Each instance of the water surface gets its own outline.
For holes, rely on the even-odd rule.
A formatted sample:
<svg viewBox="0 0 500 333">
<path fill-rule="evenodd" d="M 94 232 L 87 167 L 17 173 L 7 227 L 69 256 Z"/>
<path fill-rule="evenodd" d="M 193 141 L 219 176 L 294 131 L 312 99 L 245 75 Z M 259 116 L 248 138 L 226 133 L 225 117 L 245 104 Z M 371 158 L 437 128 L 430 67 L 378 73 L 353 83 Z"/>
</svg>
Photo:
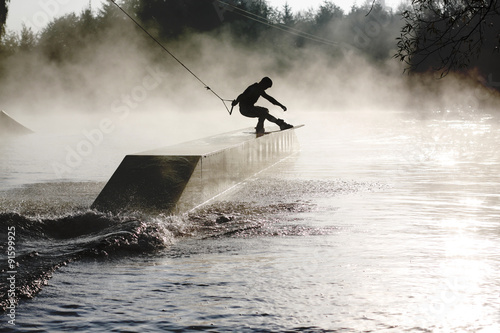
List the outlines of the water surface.
<svg viewBox="0 0 500 333">
<path fill-rule="evenodd" d="M 500 234 L 499 215 L 500 156 L 497 150 L 500 134 L 498 116 L 486 112 L 455 110 L 414 115 L 407 112 L 315 112 L 305 127 L 296 131 L 302 146 L 301 152 L 248 180 L 232 192 L 186 216 L 150 216 L 137 212 L 124 216 L 111 216 L 87 209 L 104 184 L 103 170 L 111 170 L 120 162 L 120 149 L 111 151 L 104 144 L 71 179 L 57 180 L 50 169 L 40 168 L 46 155 L 39 157 L 36 165 L 11 148 L 33 140 L 27 138 L 2 146 L 2 181 L 5 185 L 0 200 L 2 228 L 14 224 L 20 232 L 20 252 L 26 266 L 47 284 L 39 287 L 29 300 L 21 299 L 17 308 L 16 327 L 24 331 L 141 332 L 153 331 L 184 332 L 200 331 L 225 332 L 494 332 L 500 331 Z M 29 274 L 19 273 L 27 286 L 37 286 Z"/>
</svg>

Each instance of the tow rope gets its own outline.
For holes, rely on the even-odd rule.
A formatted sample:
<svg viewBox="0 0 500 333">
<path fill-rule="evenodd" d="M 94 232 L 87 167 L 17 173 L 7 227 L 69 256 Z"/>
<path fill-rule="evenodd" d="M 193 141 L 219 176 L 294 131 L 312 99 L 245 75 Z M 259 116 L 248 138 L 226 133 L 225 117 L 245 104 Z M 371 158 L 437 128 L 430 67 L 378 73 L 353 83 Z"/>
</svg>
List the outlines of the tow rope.
<svg viewBox="0 0 500 333">
<path fill-rule="evenodd" d="M 152 35 L 136 20 L 130 15 L 114 0 L 109 0 L 121 11 L 133 22 L 145 33 L 176 61 L 201 83 L 203 84 L 206 89 L 210 91 L 219 99 L 220 99 L 226 109 L 231 116 L 233 108 L 233 106 L 230 111 L 225 102 L 232 100 L 227 100 L 223 99 L 213 90 L 205 83 L 193 72 L 183 63 L 172 53 L 156 38 Z"/>
</svg>

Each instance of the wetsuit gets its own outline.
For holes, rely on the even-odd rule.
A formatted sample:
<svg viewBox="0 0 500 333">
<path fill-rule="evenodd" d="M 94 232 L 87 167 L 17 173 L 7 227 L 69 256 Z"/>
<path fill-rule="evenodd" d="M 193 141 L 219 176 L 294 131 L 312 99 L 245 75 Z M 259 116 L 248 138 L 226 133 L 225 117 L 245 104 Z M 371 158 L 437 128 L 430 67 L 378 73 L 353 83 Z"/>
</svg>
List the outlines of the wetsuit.
<svg viewBox="0 0 500 333">
<path fill-rule="evenodd" d="M 283 106 L 272 97 L 268 95 L 259 83 L 255 83 L 250 86 L 238 97 L 236 101 L 240 103 L 240 113 L 247 117 L 254 118 L 258 118 L 258 123 L 256 129 L 259 130 L 264 128 L 264 122 L 266 119 L 271 122 L 278 124 L 280 124 L 280 120 L 269 114 L 269 110 L 266 108 L 254 105 L 261 96 L 266 99 L 273 104 L 276 105 Z"/>
</svg>

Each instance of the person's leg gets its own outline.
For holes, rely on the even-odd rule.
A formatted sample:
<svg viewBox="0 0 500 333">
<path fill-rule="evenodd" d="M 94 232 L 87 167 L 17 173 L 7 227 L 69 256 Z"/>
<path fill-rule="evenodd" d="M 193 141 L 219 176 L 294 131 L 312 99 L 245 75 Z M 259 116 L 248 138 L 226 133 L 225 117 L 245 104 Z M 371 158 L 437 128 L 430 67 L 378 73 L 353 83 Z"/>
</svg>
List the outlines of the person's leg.
<svg viewBox="0 0 500 333">
<path fill-rule="evenodd" d="M 258 123 L 257 124 L 255 128 L 257 133 L 265 132 L 264 125 L 265 117 L 259 117 Z"/>
<path fill-rule="evenodd" d="M 260 107 L 248 106 L 244 105 L 240 105 L 240 113 L 244 116 L 252 118 L 258 118 L 262 116 L 262 114 L 260 110 L 259 111 Z"/>
<path fill-rule="evenodd" d="M 280 128 L 280 130 L 283 130 L 293 128 L 293 125 L 287 123 L 283 120 L 281 119 L 277 119 L 276 123 Z"/>
<path fill-rule="evenodd" d="M 278 119 L 273 116 L 268 112 L 270 111 L 267 111 L 267 113 L 265 117 L 263 118 L 271 122 L 276 123 L 277 123 Z"/>
<path fill-rule="evenodd" d="M 245 106 L 241 107 L 240 105 L 240 113 L 245 116 L 253 118 L 259 118 L 256 128 L 256 132 L 264 132 L 264 121 L 267 120 L 278 125 L 282 131 L 284 129 L 292 128 L 293 126 L 284 122 L 282 119 L 278 119 L 271 115 L 268 109 L 263 107 L 258 106 L 248 107 Z"/>
<path fill-rule="evenodd" d="M 240 113 L 245 116 L 247 117 L 254 118 L 258 118 L 258 122 L 256 128 L 256 132 L 261 133 L 265 131 L 264 128 L 264 121 L 269 118 L 270 115 L 268 109 L 263 107 L 255 106 L 248 107 L 246 106 L 241 106 L 240 109 Z M 273 118 L 275 117 L 270 116 Z"/>
<path fill-rule="evenodd" d="M 284 120 L 280 119 L 278 119 L 273 116 L 267 111 L 267 113 L 265 119 L 276 124 L 280 127 L 280 130 L 284 130 L 286 129 L 293 128 L 293 125 L 287 124 Z"/>
</svg>

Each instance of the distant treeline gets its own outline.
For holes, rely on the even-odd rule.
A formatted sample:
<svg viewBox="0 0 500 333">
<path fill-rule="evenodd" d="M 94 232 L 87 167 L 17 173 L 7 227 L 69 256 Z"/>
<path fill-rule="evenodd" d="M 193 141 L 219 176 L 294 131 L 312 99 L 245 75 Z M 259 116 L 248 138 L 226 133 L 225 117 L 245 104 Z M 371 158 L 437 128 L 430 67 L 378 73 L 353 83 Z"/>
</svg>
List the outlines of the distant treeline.
<svg viewBox="0 0 500 333">
<path fill-rule="evenodd" d="M 325 1 L 316 9 L 298 12 L 288 5 L 278 8 L 271 7 L 265 0 L 125 0 L 118 2 L 121 7 L 163 43 L 180 42 L 189 35 L 195 33 L 203 33 L 229 39 L 238 46 L 253 48 L 261 47 L 273 50 L 279 55 L 290 55 L 294 49 L 312 48 L 330 57 L 334 61 L 350 55 L 355 52 L 374 62 L 383 62 L 394 57 L 397 51 L 397 41 L 401 33 L 404 23 L 401 16 L 408 8 L 401 7 L 396 10 L 383 7 L 380 3 L 368 1 L 365 5 L 352 7 L 349 12 L 345 12 L 331 1 Z M 62 63 L 71 62 L 75 55 L 97 43 L 109 42 L 109 37 L 126 36 L 138 29 L 113 3 L 106 1 L 98 11 L 87 9 L 78 14 L 70 14 L 54 19 L 38 33 L 34 33 L 31 29 L 24 27 L 21 32 L 8 32 L 3 36 L 0 46 L 0 71 L 7 58 L 27 52 L 35 52 L 53 63 Z M 497 53 L 487 49 L 477 58 L 473 58 L 470 62 L 471 67 L 478 68 L 484 77 L 497 75 L 499 59 L 498 45 L 494 45 L 495 37 L 484 45 L 492 49 L 497 46 Z M 433 67 L 441 60 L 438 54 L 423 61 L 417 54 L 412 61 L 420 62 L 417 71 L 425 71 Z M 424 34 L 428 32 L 416 29 L 415 34 Z M 407 47 L 411 52 L 411 44 Z"/>
<path fill-rule="evenodd" d="M 194 33 L 207 33 L 226 38 L 244 46 L 253 47 L 266 47 L 285 53 L 296 48 L 304 48 L 313 47 L 335 58 L 345 55 L 346 51 L 355 50 L 376 61 L 382 61 L 392 57 L 395 49 L 395 41 L 400 29 L 400 15 L 379 5 L 354 7 L 347 14 L 332 2 L 326 0 L 318 9 L 295 13 L 290 6 L 286 5 L 282 8 L 274 8 L 265 1 L 227 1 L 227 5 L 221 1 L 203 0 L 171 0 L 167 1 L 155 0 L 125 0 L 119 3 L 123 8 L 155 36 L 163 42 L 180 41 L 188 35 Z M 25 52 L 37 52 L 43 57 L 55 62 L 71 62 L 73 57 L 92 44 L 107 41 L 111 31 L 119 29 L 124 36 L 137 28 L 112 2 L 105 2 L 98 11 L 87 9 L 78 14 L 70 14 L 54 19 L 38 33 L 34 33 L 30 28 L 25 27 L 19 32 L 7 32 L 2 39 L 0 47 L 0 63 L 9 57 Z"/>
</svg>

